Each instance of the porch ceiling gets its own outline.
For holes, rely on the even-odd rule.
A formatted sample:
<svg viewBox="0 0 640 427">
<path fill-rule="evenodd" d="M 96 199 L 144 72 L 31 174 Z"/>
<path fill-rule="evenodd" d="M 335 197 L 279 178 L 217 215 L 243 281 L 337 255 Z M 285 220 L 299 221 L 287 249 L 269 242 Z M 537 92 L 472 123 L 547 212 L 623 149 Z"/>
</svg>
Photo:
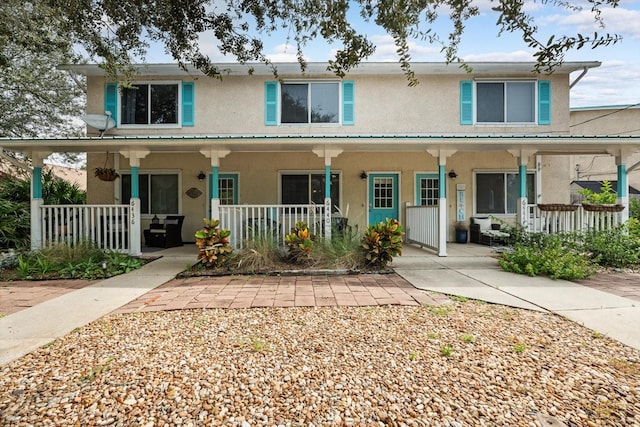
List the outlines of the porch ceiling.
<svg viewBox="0 0 640 427">
<path fill-rule="evenodd" d="M 623 150 L 629 153 L 640 152 L 640 135 L 622 136 L 554 136 L 532 135 L 510 136 L 446 135 L 426 135 L 408 134 L 406 135 L 319 135 L 315 136 L 285 135 L 211 135 L 201 136 L 127 136 L 85 137 L 61 139 L 32 139 L 0 138 L 0 148 L 26 153 L 35 152 L 116 152 L 128 149 L 145 149 L 151 152 L 168 153 L 179 153 L 198 152 L 204 148 L 222 149 L 234 152 L 307 152 L 316 149 L 339 149 L 345 152 L 423 152 L 427 150 L 440 149 L 463 151 L 499 151 L 523 149 L 541 154 L 606 154 L 616 150 Z"/>
</svg>

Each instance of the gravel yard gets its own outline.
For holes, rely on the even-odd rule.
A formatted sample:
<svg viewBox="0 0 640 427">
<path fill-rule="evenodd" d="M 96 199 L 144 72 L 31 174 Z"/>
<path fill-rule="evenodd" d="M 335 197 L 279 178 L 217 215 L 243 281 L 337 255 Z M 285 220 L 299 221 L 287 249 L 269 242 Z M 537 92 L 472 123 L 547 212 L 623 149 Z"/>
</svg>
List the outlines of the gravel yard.
<svg viewBox="0 0 640 427">
<path fill-rule="evenodd" d="M 458 301 L 448 305 L 416 307 L 334 307 L 232 310 L 189 310 L 110 315 L 92 323 L 19 360 L 0 367 L 0 425 L 73 425 L 162 426 L 361 425 L 470 426 L 539 426 L 537 412 L 550 415 L 570 426 L 640 426 L 640 352 L 556 316 L 469 301 Z"/>
</svg>

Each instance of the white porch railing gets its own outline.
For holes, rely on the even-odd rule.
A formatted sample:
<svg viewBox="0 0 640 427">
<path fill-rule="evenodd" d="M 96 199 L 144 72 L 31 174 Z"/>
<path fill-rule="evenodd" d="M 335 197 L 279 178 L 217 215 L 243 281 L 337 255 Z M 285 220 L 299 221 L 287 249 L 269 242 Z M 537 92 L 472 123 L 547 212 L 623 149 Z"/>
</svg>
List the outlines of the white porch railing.
<svg viewBox="0 0 640 427">
<path fill-rule="evenodd" d="M 588 211 L 581 206 L 578 206 L 575 211 L 546 211 L 541 210 L 535 205 L 528 205 L 529 213 L 529 218 L 528 231 L 532 232 L 559 233 L 594 231 L 601 231 L 611 229 L 621 224 L 621 212 Z"/>
<path fill-rule="evenodd" d="M 438 228 L 439 230 L 438 221 L 439 215 L 438 210 L 438 206 L 407 206 L 406 211 L 406 237 L 407 241 L 419 244 L 438 251 L 438 243 L 439 239 Z"/>
<path fill-rule="evenodd" d="M 129 222 L 130 205 L 42 205 L 41 219 L 42 241 L 45 246 L 58 242 L 77 243 L 83 241 L 92 241 L 100 248 L 125 252 L 129 252 L 130 248 L 129 237 L 131 233 Z"/>
<path fill-rule="evenodd" d="M 305 221 L 313 234 L 322 234 L 324 227 L 324 205 L 223 205 L 219 207 L 221 228 L 231 230 L 230 243 L 234 249 L 243 249 L 247 240 L 253 240 L 260 237 L 272 237 L 276 242 L 283 243 L 286 235 L 290 233 L 298 221 Z"/>
</svg>

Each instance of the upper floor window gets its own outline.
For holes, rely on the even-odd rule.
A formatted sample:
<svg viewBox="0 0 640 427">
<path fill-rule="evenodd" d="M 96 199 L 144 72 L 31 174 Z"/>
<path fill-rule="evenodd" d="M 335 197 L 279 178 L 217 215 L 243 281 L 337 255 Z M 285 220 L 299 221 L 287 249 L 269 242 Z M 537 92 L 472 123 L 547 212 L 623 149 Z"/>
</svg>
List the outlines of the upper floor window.
<svg viewBox="0 0 640 427">
<path fill-rule="evenodd" d="M 109 111 L 116 122 L 117 126 L 134 127 L 150 126 L 165 127 L 194 126 L 195 120 L 195 97 L 194 82 L 160 81 L 133 83 L 131 87 L 123 87 L 119 88 L 117 83 L 107 83 L 105 87 L 104 102 L 104 110 Z"/>
<path fill-rule="evenodd" d="M 535 120 L 535 84 L 531 81 L 514 81 L 510 82 L 476 82 L 476 121 L 479 123 L 533 123 Z"/>
<path fill-rule="evenodd" d="M 286 83 L 281 85 L 281 123 L 285 124 L 290 123 L 339 123 L 339 86 L 338 82 L 332 82 L 330 83 Z"/>
<path fill-rule="evenodd" d="M 532 81 L 534 80 L 476 81 L 460 81 L 460 124 L 464 125 L 481 124 L 492 124 L 496 125 L 507 124 L 513 125 L 526 124 L 551 125 L 551 82 L 546 80 Z"/>
<path fill-rule="evenodd" d="M 123 88 L 121 92 L 121 100 L 120 104 L 121 118 L 121 124 L 140 124 L 144 125 L 157 124 L 178 124 L 178 120 L 179 110 L 178 106 L 179 98 L 178 84 L 166 84 L 136 84 L 129 88 Z"/>
<path fill-rule="evenodd" d="M 348 81 L 300 81 L 280 83 L 273 81 L 265 82 L 265 125 L 270 126 L 294 124 L 331 124 L 354 125 L 354 81 Z"/>
</svg>

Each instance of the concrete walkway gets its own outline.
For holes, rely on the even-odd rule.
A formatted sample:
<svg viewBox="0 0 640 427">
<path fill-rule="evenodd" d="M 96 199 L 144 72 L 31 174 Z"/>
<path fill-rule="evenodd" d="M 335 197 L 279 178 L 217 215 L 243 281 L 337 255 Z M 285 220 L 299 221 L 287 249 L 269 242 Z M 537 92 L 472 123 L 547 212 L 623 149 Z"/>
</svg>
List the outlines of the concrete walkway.
<svg viewBox="0 0 640 427">
<path fill-rule="evenodd" d="M 491 248 L 477 245 L 461 245 L 449 244 L 447 258 L 436 257 L 433 253 L 409 246 L 405 247 L 403 256 L 395 259 L 393 265 L 398 274 L 418 289 L 459 296 L 527 309 L 556 313 L 640 350 L 640 302 L 570 282 L 539 277 L 535 278 L 503 272 L 498 266 Z M 172 248 L 160 253 L 163 257 L 129 274 L 114 277 L 44 302 L 0 319 L 0 365 L 9 362 L 80 327 L 128 304 L 146 294 L 172 279 L 194 261 L 193 248 Z M 422 303 L 412 292 L 402 290 L 403 286 L 392 284 L 395 292 L 406 294 L 411 298 L 397 298 L 399 302 L 412 300 Z M 389 301 L 388 296 L 382 293 L 374 295 L 371 290 L 365 290 L 373 296 L 363 302 Z M 274 285 L 273 294 L 283 294 L 284 287 L 291 287 L 291 283 L 285 280 Z M 335 284 L 342 291 L 359 292 L 346 283 Z M 313 301 L 324 300 L 331 296 L 322 294 Z"/>
<path fill-rule="evenodd" d="M 72 331 L 105 315 L 170 280 L 194 261 L 193 253 L 187 255 L 177 247 L 175 251 L 163 251 L 163 257 L 128 274 L 113 277 L 97 283 L 44 302 L 0 319 L 0 365 L 20 357 Z"/>
<path fill-rule="evenodd" d="M 450 245 L 448 247 L 448 257 L 444 258 L 425 256 L 424 251 L 408 246 L 402 256 L 394 260 L 393 264 L 397 273 L 419 289 L 466 297 L 493 303 L 534 310 L 553 312 L 607 336 L 640 350 L 640 302 L 564 280 L 554 280 L 544 277 L 531 277 L 505 272 L 501 270 L 491 252 L 470 254 L 466 252 L 476 247 L 471 245 Z"/>
</svg>

